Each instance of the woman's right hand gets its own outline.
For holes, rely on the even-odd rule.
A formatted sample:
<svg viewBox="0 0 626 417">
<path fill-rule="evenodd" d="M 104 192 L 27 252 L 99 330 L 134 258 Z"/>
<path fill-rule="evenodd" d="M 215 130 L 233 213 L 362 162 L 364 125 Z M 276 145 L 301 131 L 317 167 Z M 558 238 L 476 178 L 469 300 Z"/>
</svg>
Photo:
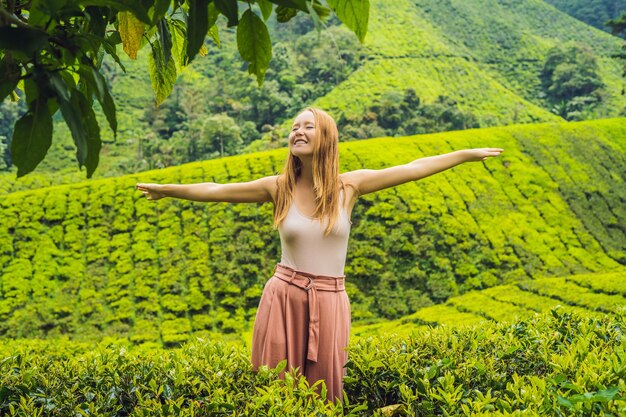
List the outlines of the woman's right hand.
<svg viewBox="0 0 626 417">
<path fill-rule="evenodd" d="M 147 183 L 136 183 L 136 189 L 140 191 L 145 195 L 147 200 L 158 200 L 167 196 L 162 192 L 163 185 L 159 184 Z"/>
</svg>

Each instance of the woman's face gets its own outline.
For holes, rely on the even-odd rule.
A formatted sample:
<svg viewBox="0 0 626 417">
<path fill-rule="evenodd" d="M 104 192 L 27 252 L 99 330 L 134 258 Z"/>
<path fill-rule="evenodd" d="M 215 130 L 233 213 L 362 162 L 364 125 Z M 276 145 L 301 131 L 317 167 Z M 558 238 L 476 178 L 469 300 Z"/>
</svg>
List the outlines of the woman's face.
<svg viewBox="0 0 626 417">
<path fill-rule="evenodd" d="M 314 144 L 316 133 L 315 118 L 313 113 L 307 110 L 298 115 L 294 121 L 288 140 L 289 148 L 293 155 L 299 157 L 312 155 L 314 150 Z"/>
</svg>

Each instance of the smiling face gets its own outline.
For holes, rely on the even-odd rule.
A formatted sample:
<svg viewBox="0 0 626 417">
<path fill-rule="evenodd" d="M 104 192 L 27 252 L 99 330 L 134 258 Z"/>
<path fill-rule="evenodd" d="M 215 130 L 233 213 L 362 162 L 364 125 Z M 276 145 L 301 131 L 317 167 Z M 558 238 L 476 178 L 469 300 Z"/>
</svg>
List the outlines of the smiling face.
<svg viewBox="0 0 626 417">
<path fill-rule="evenodd" d="M 307 110 L 298 115 L 294 121 L 288 140 L 290 150 L 293 155 L 299 157 L 312 155 L 314 150 L 316 135 L 315 117 L 313 113 Z"/>
</svg>

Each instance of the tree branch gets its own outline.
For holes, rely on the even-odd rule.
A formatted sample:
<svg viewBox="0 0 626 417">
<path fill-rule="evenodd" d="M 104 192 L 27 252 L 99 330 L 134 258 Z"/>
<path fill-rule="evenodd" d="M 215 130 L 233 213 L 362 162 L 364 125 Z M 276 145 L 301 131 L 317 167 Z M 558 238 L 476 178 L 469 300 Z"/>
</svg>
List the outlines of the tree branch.
<svg viewBox="0 0 626 417">
<path fill-rule="evenodd" d="M 8 23 L 13 23 L 17 25 L 17 26 L 30 28 L 30 26 L 26 23 L 18 18 L 15 14 L 13 14 L 6 9 L 4 7 L 0 6 L 0 16 L 2 16 L 4 21 Z"/>
</svg>

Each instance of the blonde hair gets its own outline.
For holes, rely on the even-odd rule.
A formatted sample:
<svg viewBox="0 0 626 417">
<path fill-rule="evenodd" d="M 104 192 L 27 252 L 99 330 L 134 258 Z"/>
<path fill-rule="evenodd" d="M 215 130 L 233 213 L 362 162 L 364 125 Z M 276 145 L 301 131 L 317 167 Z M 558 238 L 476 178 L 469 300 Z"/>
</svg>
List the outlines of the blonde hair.
<svg viewBox="0 0 626 417">
<path fill-rule="evenodd" d="M 340 201 L 339 195 L 344 186 L 339 177 L 338 132 L 336 124 L 333 118 L 322 110 L 312 107 L 305 110 L 313 113 L 316 131 L 312 165 L 313 175 L 313 185 L 315 196 L 315 210 L 313 217 L 322 221 L 327 221 L 324 236 L 330 234 L 338 218 Z M 294 192 L 297 178 L 301 175 L 302 164 L 300 160 L 290 152 L 282 172 L 277 179 L 277 195 L 274 210 L 274 227 L 278 228 L 286 217 L 294 198 Z"/>
</svg>

